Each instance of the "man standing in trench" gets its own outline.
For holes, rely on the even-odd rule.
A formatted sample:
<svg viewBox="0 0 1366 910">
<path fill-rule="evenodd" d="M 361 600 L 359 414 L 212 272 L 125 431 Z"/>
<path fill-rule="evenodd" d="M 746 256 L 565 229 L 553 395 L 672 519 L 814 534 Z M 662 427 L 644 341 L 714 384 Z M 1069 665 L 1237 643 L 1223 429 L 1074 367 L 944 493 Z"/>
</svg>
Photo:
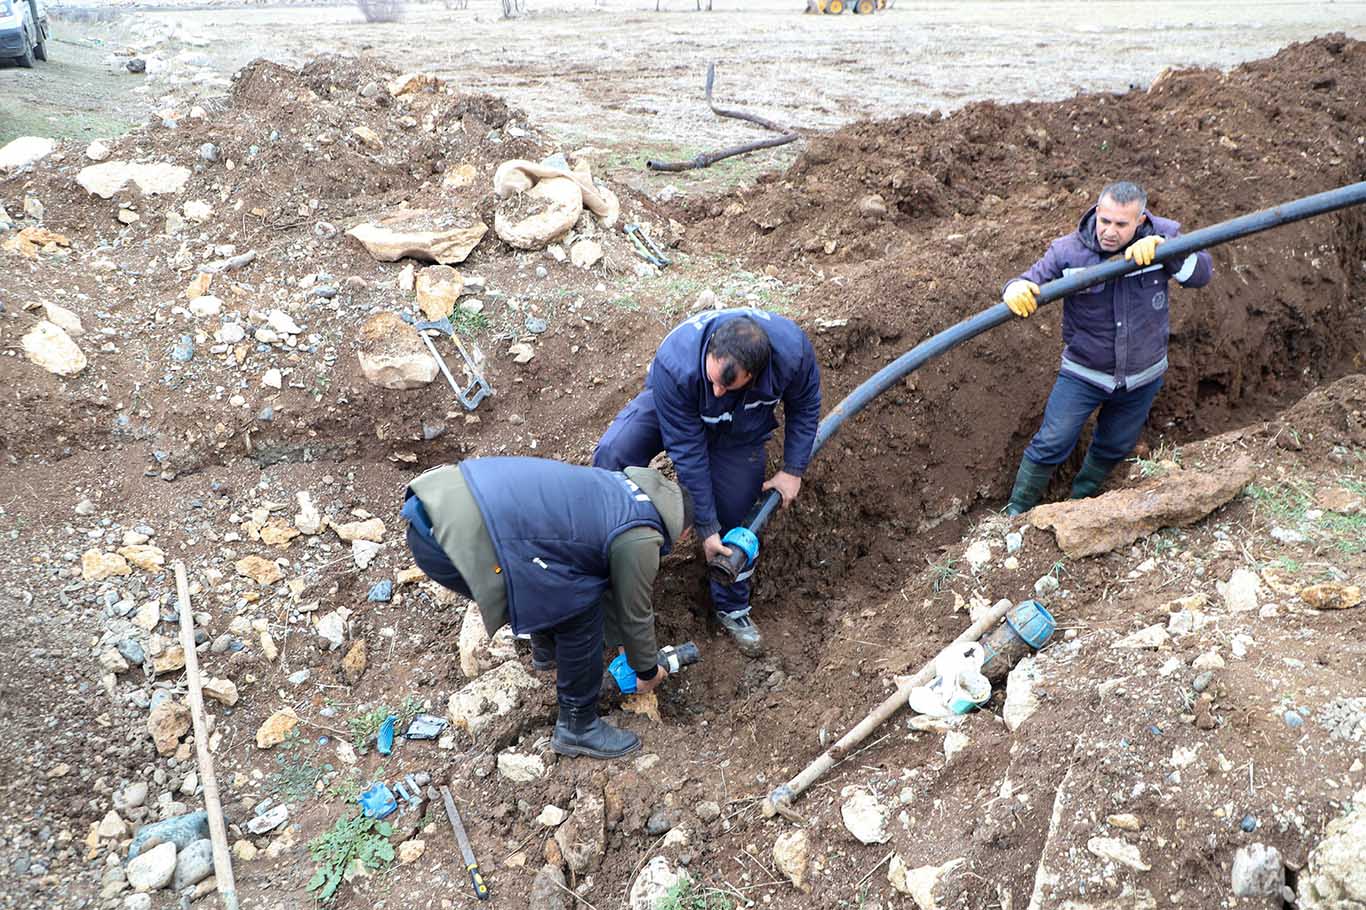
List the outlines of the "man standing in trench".
<svg viewBox="0 0 1366 910">
<path fill-rule="evenodd" d="M 1167 344 L 1169 333 L 1168 279 L 1188 288 L 1203 288 L 1213 276 L 1210 253 L 1201 251 L 1178 261 L 1152 264 L 1158 245 L 1180 233 L 1179 223 L 1153 215 L 1146 210 L 1146 193 L 1135 183 L 1124 181 L 1105 186 L 1096 204 L 1082 218 L 1076 231 L 1052 242 L 1042 259 L 1005 287 L 1002 298 L 1014 315 L 1024 318 L 1036 311 L 1039 285 L 1095 265 L 1122 251 L 1125 258 L 1145 268 L 1066 297 L 1063 304 L 1063 351 L 1060 371 L 1046 405 L 1042 425 L 1024 452 L 1006 510 L 1011 516 L 1024 513 L 1039 503 L 1056 467 L 1070 455 L 1089 416 L 1099 408 L 1095 433 L 1071 490 L 1071 499 L 1094 496 L 1113 468 L 1133 450 L 1167 368 Z"/>
<path fill-rule="evenodd" d="M 658 663 L 651 595 L 661 556 L 683 537 L 692 523 L 691 502 L 685 491 L 653 469 L 632 466 L 617 472 L 528 457 L 475 458 L 427 471 L 410 483 L 401 513 L 408 522 L 407 541 L 417 564 L 430 579 L 475 601 L 489 636 L 508 623 L 516 634 L 531 634 L 535 669 L 556 669 L 559 715 L 550 744 L 561 755 L 615 758 L 638 750 L 639 737 L 601 721 L 596 710 L 603 677 L 604 627 L 608 646 L 622 649 L 637 677 L 637 692 L 652 692 L 669 673 Z"/>
<path fill-rule="evenodd" d="M 647 373 L 645 389 L 620 411 L 599 442 L 593 457 L 594 466 L 615 470 L 630 465 L 647 465 L 660 451 L 666 451 L 695 505 L 695 524 L 707 560 L 731 554 L 721 535 L 739 524 L 762 490 L 777 489 L 786 508 L 796 499 L 811 454 L 820 415 L 820 376 L 814 350 L 802 330 L 792 320 L 757 309 L 731 309 L 700 312 L 673 330 L 661 344 Z M 717 619 L 748 657 L 762 654 L 762 638 L 750 615 L 750 565 L 730 586 L 711 581 L 711 596 Z M 765 444 L 778 424 L 773 412 L 781 400 L 786 418 L 783 468 L 765 482 Z"/>
</svg>

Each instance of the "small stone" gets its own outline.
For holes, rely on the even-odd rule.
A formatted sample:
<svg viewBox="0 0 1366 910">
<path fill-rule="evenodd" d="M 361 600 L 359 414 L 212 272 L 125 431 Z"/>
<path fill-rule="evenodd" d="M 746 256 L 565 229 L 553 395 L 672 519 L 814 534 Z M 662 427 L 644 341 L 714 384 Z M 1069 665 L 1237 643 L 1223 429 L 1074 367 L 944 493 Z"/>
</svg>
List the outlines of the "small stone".
<svg viewBox="0 0 1366 910">
<path fill-rule="evenodd" d="M 655 856 L 640 871 L 631 885 L 628 897 L 629 910 L 657 910 L 663 906 L 669 894 L 677 888 L 680 882 L 687 882 L 689 878 L 686 869 L 676 869 L 667 857 Z"/>
<path fill-rule="evenodd" d="M 1134 633 L 1112 644 L 1111 649 L 1124 649 L 1135 650 L 1160 648 L 1168 643 L 1170 636 L 1165 626 L 1161 625 L 1153 625 Z"/>
<path fill-rule="evenodd" d="M 509 751 L 504 751 L 497 756 L 497 769 L 500 776 L 516 783 L 526 783 L 538 780 L 545 775 L 545 763 L 538 755 L 527 755 Z"/>
<path fill-rule="evenodd" d="M 237 703 L 239 696 L 235 683 L 227 679 L 209 677 L 203 684 L 202 689 L 205 696 L 227 706 L 232 706 Z"/>
<path fill-rule="evenodd" d="M 276 712 L 259 726 L 256 736 L 256 745 L 262 749 L 269 749 L 284 741 L 288 735 L 299 723 L 299 718 L 292 708 L 284 708 Z"/>
<path fill-rule="evenodd" d="M 1141 824 L 1137 816 L 1129 813 L 1121 813 L 1107 816 L 1106 823 L 1110 826 L 1121 830 L 1134 831 L 1140 830 Z"/>
<path fill-rule="evenodd" d="M 372 518 L 367 520 L 338 524 L 332 522 L 331 527 L 342 541 L 351 542 L 359 540 L 377 542 L 382 542 L 385 531 L 385 524 L 379 518 Z"/>
<path fill-rule="evenodd" d="M 399 845 L 398 853 L 401 864 L 410 864 L 415 862 L 422 857 L 425 850 L 425 841 L 418 839 L 414 839 L 405 841 Z"/>
<path fill-rule="evenodd" d="M 1284 721 L 1287 726 L 1293 729 L 1297 729 L 1303 726 L 1304 720 L 1303 716 L 1298 712 L 1294 710 L 1285 710 L 1283 717 Z"/>
<path fill-rule="evenodd" d="M 1013 531 L 1005 534 L 1006 553 L 1012 554 L 1020 550 L 1023 540 L 1022 533 Z"/>
<path fill-rule="evenodd" d="M 1232 890 L 1237 897 L 1278 896 L 1284 883 L 1284 865 L 1278 850 L 1260 843 L 1255 843 L 1238 848 L 1233 860 L 1231 875 Z"/>
<path fill-rule="evenodd" d="M 366 569 L 382 549 L 382 544 L 371 541 L 356 540 L 351 543 L 351 553 L 354 564 L 361 569 Z"/>
<path fill-rule="evenodd" d="M 84 334 L 84 328 L 79 318 L 71 311 L 56 304 L 46 303 L 44 307 L 44 314 L 48 320 L 71 336 L 79 336 Z"/>
<path fill-rule="evenodd" d="M 213 872 L 212 842 L 208 839 L 202 839 L 192 843 L 177 854 L 174 872 L 174 889 L 178 891 L 197 884 L 210 876 Z"/>
<path fill-rule="evenodd" d="M 281 371 L 277 368 L 270 368 L 262 376 L 261 382 L 264 387 L 272 388 L 278 390 L 282 389 L 283 383 L 283 376 Z"/>
<path fill-rule="evenodd" d="M 646 833 L 652 837 L 657 837 L 671 830 L 674 825 L 673 816 L 666 810 L 662 809 L 652 813 L 646 823 Z"/>
<path fill-rule="evenodd" d="M 356 685 L 365 672 L 367 664 L 367 650 L 365 642 L 362 638 L 354 642 L 348 650 L 341 663 L 341 667 L 344 679 L 351 685 Z"/>
<path fill-rule="evenodd" d="M 1194 679 L 1192 683 L 1193 690 L 1198 693 L 1204 692 L 1212 684 L 1214 675 L 1212 671 L 1207 670 L 1198 674 Z"/>
<path fill-rule="evenodd" d="M 569 257 L 572 264 L 577 267 L 587 269 L 599 262 L 603 258 L 604 252 L 602 246 L 598 242 L 587 239 L 582 239 L 575 242 L 570 248 Z"/>
<path fill-rule="evenodd" d="M 254 844 L 247 840 L 243 839 L 235 842 L 232 847 L 232 852 L 235 858 L 244 862 L 249 862 L 255 859 L 259 851 Z"/>
<path fill-rule="evenodd" d="M 810 859 L 809 836 L 803 828 L 780 834 L 774 844 L 772 851 L 773 861 L 778 872 L 786 877 L 799 889 L 806 890 L 805 879 Z"/>
<path fill-rule="evenodd" d="M 1242 567 L 1234 570 L 1228 581 L 1216 583 L 1216 588 L 1223 599 L 1225 606 L 1232 612 L 1248 612 L 1257 610 L 1261 584 L 1258 574 Z"/>
<path fill-rule="evenodd" d="M 176 751 L 181 737 L 188 733 L 191 727 L 191 715 L 187 706 L 171 698 L 152 708 L 148 716 L 147 727 L 152 737 L 158 753 L 163 756 L 173 755 Z"/>
<path fill-rule="evenodd" d="M 273 562 L 254 555 L 251 555 L 238 560 L 234 565 L 239 575 L 249 578 L 257 584 L 266 585 L 271 585 L 283 579 L 283 573 L 277 564 Z"/>
<path fill-rule="evenodd" d="M 865 787 L 846 787 L 841 795 L 845 797 L 841 810 L 841 815 L 845 828 L 863 844 L 877 844 L 886 843 L 891 836 L 887 829 L 887 812 L 873 793 Z"/>
<path fill-rule="evenodd" d="M 530 362 L 535 356 L 535 349 L 531 344 L 523 342 L 519 342 L 510 346 L 507 353 L 513 357 L 514 364 L 524 364 Z"/>
<path fill-rule="evenodd" d="M 1211 651 L 1203 653 L 1194 660 L 1192 667 L 1198 671 L 1211 671 L 1225 668 L 1225 662 L 1217 651 Z"/>
<path fill-rule="evenodd" d="M 713 801 L 704 801 L 696 804 L 695 811 L 699 819 L 704 822 L 709 822 L 714 821 L 721 815 L 720 805 Z"/>
<path fill-rule="evenodd" d="M 1245 815 L 1240 822 L 1240 829 L 1245 832 L 1250 833 L 1254 832 L 1259 825 L 1255 817 L 1251 815 Z"/>
<path fill-rule="evenodd" d="M 220 155 L 219 148 L 216 144 L 209 142 L 201 144 L 198 150 L 198 155 L 202 160 L 210 162 L 218 162 Z"/>
<path fill-rule="evenodd" d="M 1300 589 L 1299 596 L 1306 605 L 1316 610 L 1338 610 L 1354 608 L 1362 603 L 1362 587 L 1355 585 L 1347 585 L 1335 582 L 1328 582 L 1308 586 Z"/>
<path fill-rule="evenodd" d="M 1094 855 L 1138 871 L 1146 872 L 1151 870 L 1151 866 L 1143 861 L 1138 847 L 1130 844 L 1119 838 L 1099 837 L 1091 837 L 1087 843 L 1087 850 Z"/>
<path fill-rule="evenodd" d="M 567 817 L 567 813 L 562 809 L 553 805 L 546 805 L 536 819 L 538 823 L 545 827 L 551 828 L 559 826 Z"/>
<path fill-rule="evenodd" d="M 376 583 L 370 588 L 367 597 L 367 601 L 385 603 L 392 601 L 393 590 L 394 586 L 392 581 L 386 579 Z"/>
<path fill-rule="evenodd" d="M 116 810 L 110 810 L 103 818 L 97 827 L 96 832 L 101 839 L 121 839 L 127 834 L 127 826 Z"/>
<path fill-rule="evenodd" d="M 103 140 L 98 139 L 91 142 L 87 147 L 85 154 L 88 159 L 95 162 L 99 162 L 104 161 L 109 158 L 111 151 L 108 144 Z"/>
<path fill-rule="evenodd" d="M 338 611 L 332 611 L 319 618 L 317 622 L 317 633 L 320 640 L 325 645 L 327 650 L 331 651 L 339 649 L 343 643 L 345 635 L 345 617 Z"/>
<path fill-rule="evenodd" d="M 1045 575 L 1036 580 L 1034 587 L 1035 595 L 1041 598 L 1044 598 L 1057 591 L 1060 586 L 1058 579 L 1051 575 Z"/>
</svg>

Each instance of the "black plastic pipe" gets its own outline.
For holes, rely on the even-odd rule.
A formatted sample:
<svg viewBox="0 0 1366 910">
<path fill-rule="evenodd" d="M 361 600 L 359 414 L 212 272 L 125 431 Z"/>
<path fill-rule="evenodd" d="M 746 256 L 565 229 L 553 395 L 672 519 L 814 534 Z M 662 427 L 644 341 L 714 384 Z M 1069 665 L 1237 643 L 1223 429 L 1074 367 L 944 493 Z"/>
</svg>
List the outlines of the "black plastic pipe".
<svg viewBox="0 0 1366 910">
<path fill-rule="evenodd" d="M 862 410 L 872 400 L 931 359 L 1015 317 L 1004 303 L 999 303 L 927 339 L 874 374 L 839 403 L 820 422 L 812 450 L 813 457 L 848 418 Z M 1165 241 L 1156 247 L 1154 262 L 1182 259 L 1198 251 L 1284 225 L 1366 202 L 1366 182 L 1359 182 L 1215 224 Z M 1041 306 L 1145 267 L 1119 257 L 1042 285 L 1037 300 Z M 772 489 L 756 502 L 741 526 L 757 537 L 781 502 L 781 495 Z M 708 566 L 714 580 L 729 584 L 744 569 L 749 557 L 738 547 L 731 546 L 731 557 L 714 559 Z"/>
</svg>

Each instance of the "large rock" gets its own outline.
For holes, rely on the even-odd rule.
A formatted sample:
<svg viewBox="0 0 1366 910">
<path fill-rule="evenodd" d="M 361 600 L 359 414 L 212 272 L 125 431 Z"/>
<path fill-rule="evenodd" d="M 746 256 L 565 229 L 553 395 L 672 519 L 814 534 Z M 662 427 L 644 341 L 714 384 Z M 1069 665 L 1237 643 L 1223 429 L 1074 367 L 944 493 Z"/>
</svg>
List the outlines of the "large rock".
<svg viewBox="0 0 1366 910">
<path fill-rule="evenodd" d="M 469 602 L 463 619 L 458 640 L 459 665 L 466 677 L 473 679 L 493 668 L 500 666 L 516 657 L 515 638 L 509 626 L 503 626 L 490 640 L 477 604 Z"/>
<path fill-rule="evenodd" d="M 1040 701 L 1034 687 L 1040 676 L 1033 657 L 1024 657 L 1009 674 L 1007 680 L 1007 692 L 1002 714 L 1007 729 L 1014 732 L 1031 716 L 1037 711 Z"/>
<path fill-rule="evenodd" d="M 1336 582 L 1327 582 L 1308 586 L 1299 590 L 1299 597 L 1311 608 L 1321 610 L 1336 610 L 1347 609 L 1360 605 L 1362 601 L 1361 587 L 1357 585 L 1348 585 Z"/>
<path fill-rule="evenodd" d="M 203 683 L 203 695 L 227 706 L 234 706 L 240 697 L 235 683 L 227 678 L 210 678 Z"/>
<path fill-rule="evenodd" d="M 656 910 L 663 905 L 671 889 L 683 881 L 690 880 L 686 869 L 676 869 L 666 856 L 656 856 L 651 859 L 637 875 L 630 888 L 629 895 L 629 910 Z"/>
<path fill-rule="evenodd" d="M 888 880 L 895 890 L 911 896 L 920 910 L 939 910 L 935 892 L 943 880 L 955 869 L 967 861 L 961 858 L 951 860 L 939 866 L 924 866 L 909 870 L 899 855 L 894 855 L 889 865 Z"/>
<path fill-rule="evenodd" d="M 438 320 L 450 317 L 463 290 L 463 278 L 454 268 L 444 265 L 435 265 L 423 269 L 416 275 L 415 288 L 418 306 L 428 320 Z"/>
<path fill-rule="evenodd" d="M 444 264 L 461 263 L 487 232 L 487 226 L 476 217 L 463 218 L 447 213 L 416 209 L 400 211 L 377 221 L 360 224 L 346 232 L 361 243 L 374 259 L 381 261 L 396 261 L 407 257 Z"/>
<path fill-rule="evenodd" d="M 1253 843 L 1238 849 L 1235 854 L 1231 872 L 1231 884 L 1234 894 L 1239 897 L 1278 896 L 1284 884 L 1284 864 L 1277 848 L 1259 843 Z M 1331 910 L 1349 910 L 1350 905 L 1330 903 Z"/>
<path fill-rule="evenodd" d="M 348 543 L 357 540 L 367 540 L 377 542 L 382 542 L 386 527 L 380 518 L 371 518 L 366 520 L 338 524 L 331 523 L 332 528 L 341 540 Z"/>
<path fill-rule="evenodd" d="M 0 148 L 0 172 L 12 172 L 35 163 L 50 154 L 55 148 L 55 141 L 47 137 L 20 136 Z"/>
<path fill-rule="evenodd" d="M 151 545 L 142 544 L 119 547 L 117 553 L 126 559 L 128 563 L 144 571 L 154 574 L 162 573 L 165 562 L 165 554 L 161 548 Z"/>
<path fill-rule="evenodd" d="M 887 810 L 869 789 L 862 787 L 846 787 L 842 795 L 846 797 L 841 807 L 841 816 L 845 826 L 862 844 L 877 844 L 886 843 L 891 836 L 887 829 Z"/>
<path fill-rule="evenodd" d="M 1366 907 L 1366 789 L 1362 789 L 1352 798 L 1353 810 L 1329 822 L 1325 829 L 1323 838 L 1309 855 L 1306 870 L 1299 874 L 1299 907 L 1303 910 L 1355 910 Z"/>
<path fill-rule="evenodd" d="M 79 336 L 84 334 L 85 330 L 79 317 L 72 311 L 59 305 L 47 302 L 44 306 L 44 314 L 48 320 L 72 336 Z"/>
<path fill-rule="evenodd" d="M 87 365 L 87 359 L 79 347 L 63 329 L 48 320 L 41 320 L 22 337 L 21 344 L 27 358 L 49 372 L 66 377 L 77 376 Z"/>
<path fill-rule="evenodd" d="M 358 333 L 357 356 L 363 375 L 369 383 L 385 389 L 400 390 L 419 388 L 431 383 L 438 375 L 438 366 L 415 328 L 405 323 L 395 313 L 384 311 L 369 317 L 361 326 Z"/>
<path fill-rule="evenodd" d="M 284 741 L 288 735 L 299 723 L 299 718 L 292 708 L 287 707 L 276 712 L 260 725 L 256 734 L 256 742 L 258 747 L 262 749 L 268 749 Z"/>
<path fill-rule="evenodd" d="M 189 886 L 195 885 L 213 874 L 212 840 L 202 838 L 191 843 L 176 856 L 174 868 L 174 889 L 178 892 Z"/>
<path fill-rule="evenodd" d="M 165 887 L 171 883 L 176 869 L 177 849 L 175 843 L 165 842 L 141 854 L 129 862 L 126 871 L 128 884 L 136 891 L 155 891 Z"/>
<path fill-rule="evenodd" d="M 602 797 L 597 793 L 580 789 L 577 795 L 574 809 L 567 820 L 556 830 L 555 839 L 566 864 L 573 873 L 582 875 L 592 871 L 599 865 L 604 854 L 606 842 L 605 809 Z"/>
<path fill-rule="evenodd" d="M 545 773 L 545 765 L 543 760 L 539 755 L 524 754 L 511 751 L 504 751 L 497 756 L 497 768 L 499 775 L 515 783 L 529 783 L 540 779 Z"/>
<path fill-rule="evenodd" d="M 772 854 L 775 867 L 780 873 L 788 878 L 795 886 L 804 891 L 809 891 L 810 887 L 805 880 L 810 858 L 809 837 L 805 829 L 798 829 L 780 834 L 774 843 Z"/>
<path fill-rule="evenodd" d="M 465 730 L 475 737 L 496 718 L 510 714 L 521 702 L 525 691 L 539 688 L 541 684 L 516 661 L 509 661 L 480 677 L 450 696 L 448 704 L 448 715 L 454 726 Z"/>
<path fill-rule="evenodd" d="M 1125 546 L 1161 528 L 1185 526 L 1198 521 L 1236 496 L 1254 476 L 1251 458 L 1243 457 L 1232 464 L 1175 470 L 1132 489 L 1117 490 L 1094 498 L 1054 503 L 1036 507 L 1028 513 L 1030 522 L 1037 528 L 1053 530 L 1060 548 L 1071 558 L 1100 554 Z"/>
<path fill-rule="evenodd" d="M 529 903 L 530 910 L 569 910 L 571 900 L 563 872 L 558 865 L 547 864 L 540 869 L 533 880 Z"/>
<path fill-rule="evenodd" d="M 77 175 L 77 183 L 89 192 L 106 199 L 112 198 L 118 192 L 131 186 L 143 195 L 155 195 L 181 192 L 191 175 L 190 169 L 165 163 L 134 163 L 123 161 L 108 161 L 83 168 Z"/>
<path fill-rule="evenodd" d="M 186 705 L 173 699 L 168 699 L 150 710 L 148 717 L 147 726 L 159 754 L 163 756 L 173 755 L 176 751 L 181 737 L 188 733 L 192 724 L 190 711 Z"/>
<path fill-rule="evenodd" d="M 235 568 L 239 575 L 249 578 L 258 584 L 271 585 L 283 579 L 283 572 L 275 562 L 254 555 L 250 555 L 238 560 L 235 564 Z"/>
<path fill-rule="evenodd" d="M 139 856 L 143 847 L 148 844 L 164 842 L 171 843 L 178 849 L 183 849 L 195 841 L 209 837 L 207 813 L 203 810 L 171 818 L 140 828 L 131 843 L 128 856 L 130 860 Z"/>
<path fill-rule="evenodd" d="M 91 548 L 82 555 L 82 579 L 86 581 L 98 581 L 106 579 L 112 576 L 128 576 L 132 571 L 127 561 L 122 555 L 106 553 Z"/>
</svg>

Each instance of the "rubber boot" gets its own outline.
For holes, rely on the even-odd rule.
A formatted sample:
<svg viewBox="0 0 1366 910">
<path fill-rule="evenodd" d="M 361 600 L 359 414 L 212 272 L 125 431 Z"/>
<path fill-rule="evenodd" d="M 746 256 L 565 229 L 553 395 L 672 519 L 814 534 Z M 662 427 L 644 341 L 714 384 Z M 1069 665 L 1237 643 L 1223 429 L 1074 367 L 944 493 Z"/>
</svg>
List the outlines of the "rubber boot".
<svg viewBox="0 0 1366 910">
<path fill-rule="evenodd" d="M 1023 514 L 1039 503 L 1057 466 L 1036 463 L 1027 457 L 1022 457 L 1013 488 L 1006 509 L 1006 514 L 1012 516 Z"/>
<path fill-rule="evenodd" d="M 727 631 L 745 656 L 752 657 L 762 656 L 763 652 L 762 637 L 757 627 L 747 613 L 739 615 L 725 613 L 717 611 L 715 615 L 718 623 Z"/>
<path fill-rule="evenodd" d="M 532 668 L 537 671 L 548 671 L 556 668 L 556 663 L 553 640 L 550 636 L 539 633 L 532 633 L 530 639 L 531 646 Z"/>
<path fill-rule="evenodd" d="M 639 737 L 632 732 L 620 729 L 605 722 L 598 716 L 596 705 L 581 707 L 572 707 L 560 704 L 559 715 L 551 740 L 551 749 L 558 754 L 568 756 L 584 756 L 601 759 L 613 759 L 636 752 L 642 747 Z"/>
<path fill-rule="evenodd" d="M 1070 498 L 1075 500 L 1095 496 L 1110 473 L 1119 462 L 1100 459 L 1095 457 L 1089 449 L 1082 466 L 1074 479 L 1071 491 Z"/>
</svg>

